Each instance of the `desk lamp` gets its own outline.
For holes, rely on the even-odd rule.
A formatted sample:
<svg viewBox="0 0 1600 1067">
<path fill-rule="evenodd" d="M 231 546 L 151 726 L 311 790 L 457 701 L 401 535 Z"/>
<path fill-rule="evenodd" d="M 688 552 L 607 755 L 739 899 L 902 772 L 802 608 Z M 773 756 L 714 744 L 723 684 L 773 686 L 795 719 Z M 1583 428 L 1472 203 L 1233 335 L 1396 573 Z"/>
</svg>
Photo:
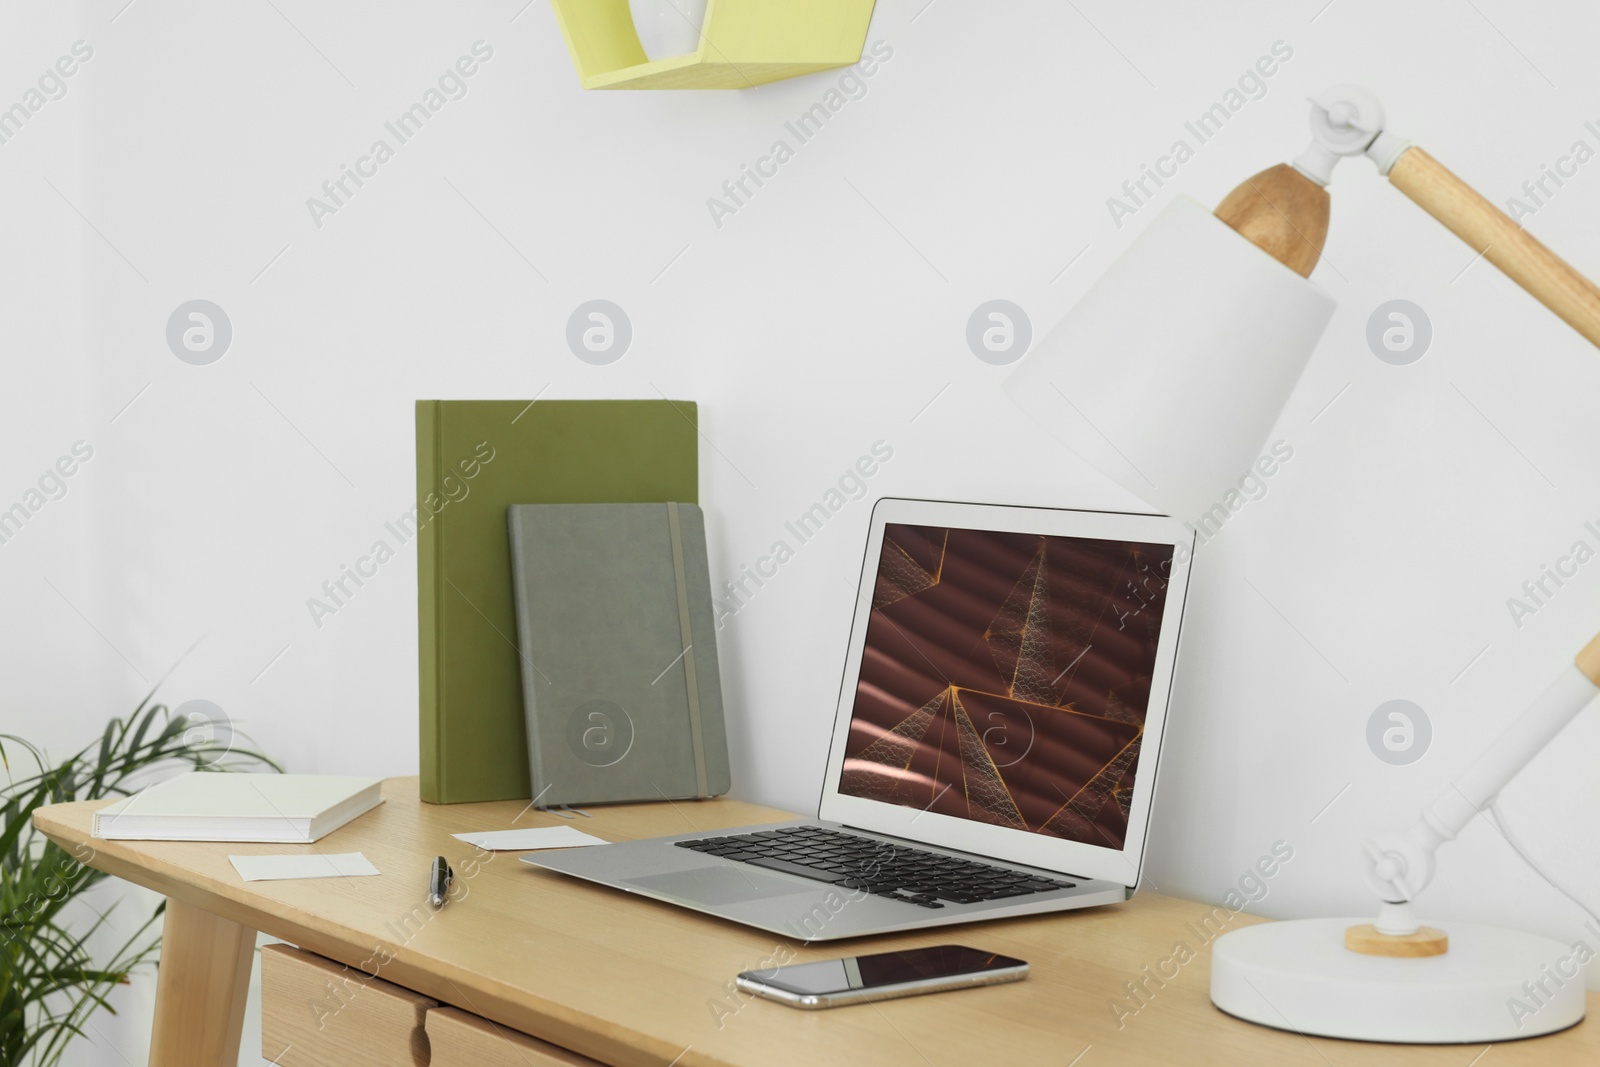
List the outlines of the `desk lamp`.
<svg viewBox="0 0 1600 1067">
<path fill-rule="evenodd" d="M 1335 87 L 1311 102 L 1312 145 L 1298 158 L 1250 177 L 1225 197 L 1214 213 L 1181 194 L 1141 234 L 1004 384 L 1013 401 L 1051 434 L 1135 494 L 1176 517 L 1197 519 L 1223 508 L 1261 456 L 1264 443 L 1332 314 L 1334 301 L 1307 279 L 1320 257 L 1330 215 L 1326 186 L 1340 158 L 1365 154 L 1392 184 L 1591 342 L 1600 346 L 1600 290 L 1428 154 L 1386 129 L 1381 105 L 1369 92 L 1349 85 Z M 1365 875 L 1378 900 L 1375 918 L 1269 922 L 1230 932 L 1214 943 L 1211 994 L 1217 1008 L 1269 1027 L 1346 1039 L 1420 1043 L 1493 1042 L 1554 1032 L 1583 1020 L 1585 987 L 1571 945 L 1516 931 L 1459 923 L 1421 926 L 1412 905 L 1434 874 L 1434 853 L 1482 811 L 1493 812 L 1497 793 L 1600 692 L 1600 637 L 1596 637 L 1514 723 L 1404 832 L 1365 843 Z"/>
</svg>

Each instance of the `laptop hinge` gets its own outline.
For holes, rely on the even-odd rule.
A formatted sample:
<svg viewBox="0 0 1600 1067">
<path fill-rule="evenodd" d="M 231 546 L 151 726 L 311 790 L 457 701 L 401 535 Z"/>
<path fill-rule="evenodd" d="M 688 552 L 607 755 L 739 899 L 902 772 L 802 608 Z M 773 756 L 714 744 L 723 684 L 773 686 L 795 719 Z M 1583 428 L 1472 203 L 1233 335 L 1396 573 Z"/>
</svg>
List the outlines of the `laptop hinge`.
<svg viewBox="0 0 1600 1067">
<path fill-rule="evenodd" d="M 879 831 L 844 823 L 835 823 L 842 828 L 903 842 L 909 846 L 944 852 L 981 862 L 994 863 L 1005 863 L 1060 876 L 1088 881 L 1097 880 L 1084 875 L 1034 865 L 966 851 L 948 846 L 934 844 L 897 836 Z M 1125 886 L 1131 896 L 1136 887 Z"/>
</svg>

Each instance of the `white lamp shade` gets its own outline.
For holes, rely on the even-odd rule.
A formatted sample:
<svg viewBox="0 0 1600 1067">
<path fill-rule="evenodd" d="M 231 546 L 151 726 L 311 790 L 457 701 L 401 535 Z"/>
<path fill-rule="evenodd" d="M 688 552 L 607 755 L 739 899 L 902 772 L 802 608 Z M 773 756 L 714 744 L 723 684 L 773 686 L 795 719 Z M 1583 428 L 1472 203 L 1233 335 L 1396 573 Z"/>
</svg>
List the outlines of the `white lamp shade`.
<svg viewBox="0 0 1600 1067">
<path fill-rule="evenodd" d="M 1018 366 L 1003 386 L 1014 402 L 1056 438 L 1119 483 L 1165 513 L 1193 523 L 1219 505 L 1261 456 L 1270 432 L 1330 318 L 1336 303 L 1323 291 L 1250 242 L 1193 199 L 1180 195 L 1150 224 L 1047 337 Z"/>
</svg>

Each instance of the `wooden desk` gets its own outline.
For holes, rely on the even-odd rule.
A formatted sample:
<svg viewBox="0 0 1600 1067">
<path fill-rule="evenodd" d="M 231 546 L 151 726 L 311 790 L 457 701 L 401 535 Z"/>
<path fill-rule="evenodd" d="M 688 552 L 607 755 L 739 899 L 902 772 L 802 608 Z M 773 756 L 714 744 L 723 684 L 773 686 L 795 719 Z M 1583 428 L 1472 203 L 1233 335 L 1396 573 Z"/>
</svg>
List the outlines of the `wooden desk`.
<svg viewBox="0 0 1600 1067">
<path fill-rule="evenodd" d="M 484 1034 L 506 1027 L 603 1062 L 622 1065 L 883 1064 L 1229 1065 L 1399 1064 L 1468 1067 L 1482 1046 L 1398 1047 L 1315 1039 L 1259 1028 L 1224 1016 L 1207 999 L 1209 958 L 1191 927 L 1211 911 L 1207 905 L 1143 892 L 1126 905 L 810 947 L 788 942 L 798 961 L 956 940 L 1028 959 L 1033 975 L 1019 984 L 811 1013 L 740 996 L 730 987 L 733 974 L 765 964 L 786 944 L 768 934 L 530 868 L 508 852 L 473 867 L 474 849 L 449 834 L 564 822 L 514 802 L 436 807 L 419 803 L 415 778 L 385 783 L 386 804 L 312 846 L 90 841 L 90 802 L 59 805 L 37 811 L 35 824 L 69 851 L 92 847 L 92 865 L 169 897 L 151 1064 L 234 1064 L 255 930 L 352 967 L 377 967 L 380 978 L 490 1022 Z M 614 841 L 784 819 L 782 812 L 728 800 L 598 808 L 578 827 Z M 242 883 L 226 856 L 297 851 L 362 852 L 384 873 L 377 878 Z M 1600 1022 L 1591 1021 L 1559 1035 L 1497 1046 L 1484 1066 L 1600 1063 Z M 449 857 L 468 895 L 434 914 L 425 905 L 427 865 L 439 853 Z M 1145 978 L 1181 940 L 1201 951 L 1168 982 Z M 1149 990 L 1137 1012 L 1118 1019 L 1113 1004 L 1131 1005 L 1124 983 L 1142 981 Z M 1600 1013 L 1600 996 L 1590 994 L 1590 1014 Z M 460 1028 L 470 1017 L 445 1011 Z"/>
</svg>

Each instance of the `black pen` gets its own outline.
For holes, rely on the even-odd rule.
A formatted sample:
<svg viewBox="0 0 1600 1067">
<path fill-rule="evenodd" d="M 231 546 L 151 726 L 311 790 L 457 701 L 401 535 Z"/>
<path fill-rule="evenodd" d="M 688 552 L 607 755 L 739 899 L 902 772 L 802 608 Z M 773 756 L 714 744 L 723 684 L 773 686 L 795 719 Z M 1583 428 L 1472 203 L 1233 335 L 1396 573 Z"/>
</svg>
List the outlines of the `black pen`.
<svg viewBox="0 0 1600 1067">
<path fill-rule="evenodd" d="M 447 894 L 453 880 L 453 872 L 444 856 L 439 856 L 433 862 L 430 873 L 429 884 L 429 902 L 435 908 L 441 908 L 448 898 Z"/>
</svg>

